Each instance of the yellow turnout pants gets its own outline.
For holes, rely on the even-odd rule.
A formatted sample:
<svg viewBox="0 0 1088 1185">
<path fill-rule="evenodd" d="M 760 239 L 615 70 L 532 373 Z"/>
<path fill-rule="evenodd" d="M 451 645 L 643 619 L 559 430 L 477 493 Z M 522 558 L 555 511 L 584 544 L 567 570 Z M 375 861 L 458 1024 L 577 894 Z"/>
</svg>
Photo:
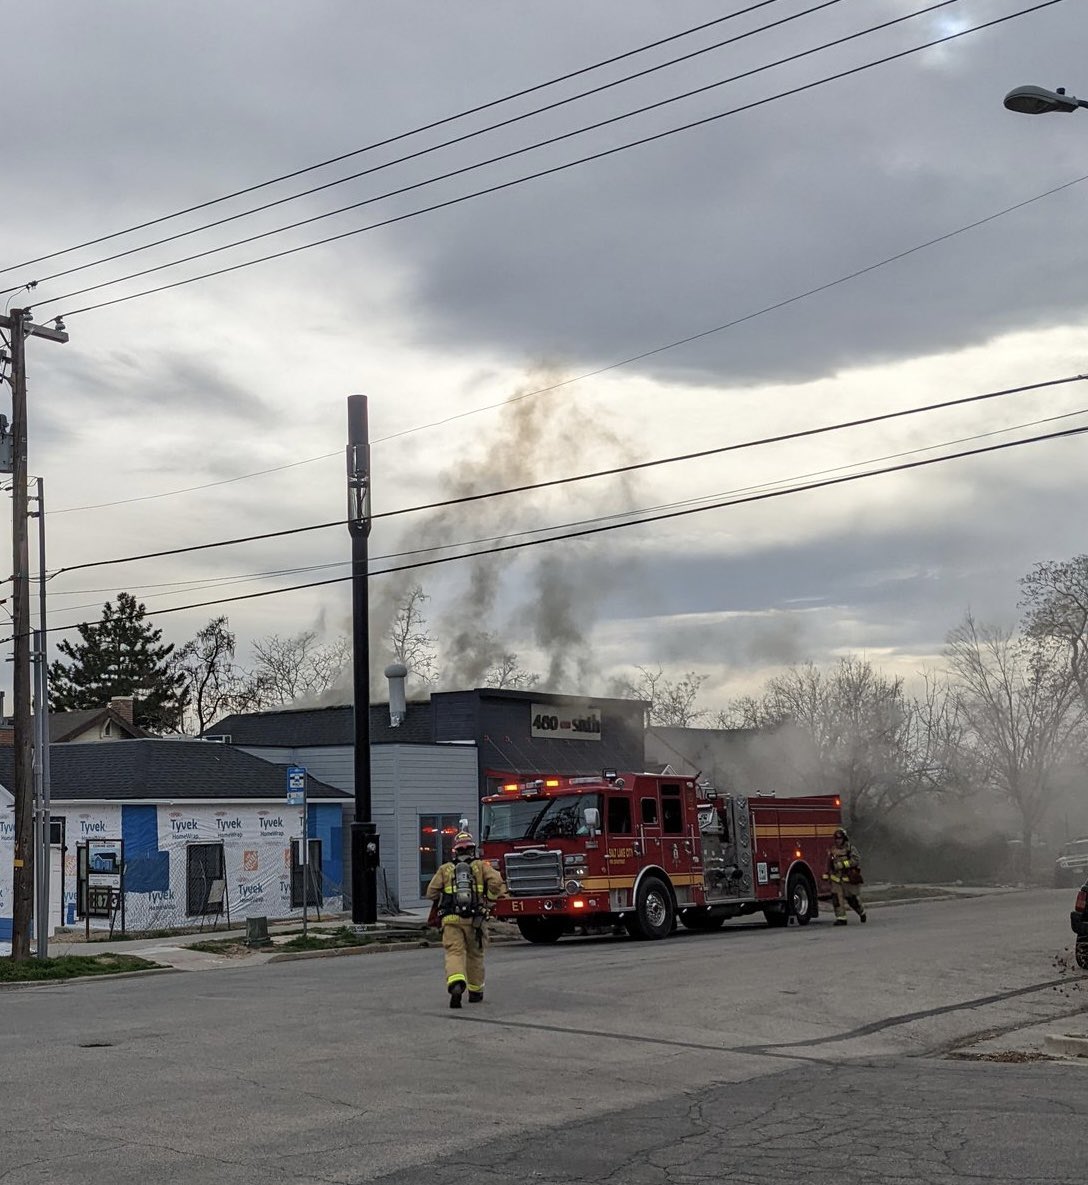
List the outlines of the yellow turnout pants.
<svg viewBox="0 0 1088 1185">
<path fill-rule="evenodd" d="M 484 952 L 488 941 L 485 929 L 474 926 L 471 919 L 464 919 L 453 916 L 443 918 L 442 935 L 446 980 L 448 988 L 457 982 L 464 983 L 470 991 L 477 992 L 484 989 Z"/>
<path fill-rule="evenodd" d="M 835 918 L 845 918 L 847 903 L 860 916 L 865 912 L 861 901 L 858 886 L 849 883 L 838 881 L 832 881 L 831 886 L 833 897 Z"/>
</svg>

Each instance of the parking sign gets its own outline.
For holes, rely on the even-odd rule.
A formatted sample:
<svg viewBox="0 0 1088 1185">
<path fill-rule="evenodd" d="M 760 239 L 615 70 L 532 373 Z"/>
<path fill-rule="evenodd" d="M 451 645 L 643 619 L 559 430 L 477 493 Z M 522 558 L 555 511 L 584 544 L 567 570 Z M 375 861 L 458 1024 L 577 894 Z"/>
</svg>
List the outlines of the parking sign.
<svg viewBox="0 0 1088 1185">
<path fill-rule="evenodd" d="M 287 801 L 288 805 L 302 806 L 304 801 L 306 772 L 305 767 L 287 766 Z"/>
</svg>

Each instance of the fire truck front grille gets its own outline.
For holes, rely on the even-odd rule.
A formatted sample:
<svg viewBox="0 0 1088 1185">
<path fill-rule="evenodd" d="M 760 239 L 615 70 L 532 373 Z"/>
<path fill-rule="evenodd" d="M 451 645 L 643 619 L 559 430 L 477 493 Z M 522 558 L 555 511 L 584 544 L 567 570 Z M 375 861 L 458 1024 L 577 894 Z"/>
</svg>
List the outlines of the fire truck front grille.
<svg viewBox="0 0 1088 1185">
<path fill-rule="evenodd" d="M 505 877 L 508 890 L 512 896 L 530 896 L 556 894 L 562 892 L 562 856 L 560 852 L 532 850 L 507 854 L 504 861 Z"/>
</svg>

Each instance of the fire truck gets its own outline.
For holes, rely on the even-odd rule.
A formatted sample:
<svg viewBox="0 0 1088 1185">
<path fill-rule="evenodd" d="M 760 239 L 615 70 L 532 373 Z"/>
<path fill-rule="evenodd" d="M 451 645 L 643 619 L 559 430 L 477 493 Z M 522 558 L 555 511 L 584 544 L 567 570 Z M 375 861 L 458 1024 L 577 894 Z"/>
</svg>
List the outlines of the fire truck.
<svg viewBox="0 0 1088 1185">
<path fill-rule="evenodd" d="M 611 930 L 621 925 L 636 939 L 663 939 L 675 930 L 677 921 L 689 930 L 715 931 L 728 918 L 761 912 L 771 926 L 807 925 L 830 894 L 827 853 L 841 820 L 840 799 L 833 795 L 783 798 L 721 794 L 691 778 L 607 772 L 598 776 L 536 776 L 503 783 L 501 792 L 483 799 L 481 855 L 501 872 L 510 895 L 497 903 L 493 916 L 514 921 L 527 941 L 547 945 L 576 930 Z"/>
</svg>

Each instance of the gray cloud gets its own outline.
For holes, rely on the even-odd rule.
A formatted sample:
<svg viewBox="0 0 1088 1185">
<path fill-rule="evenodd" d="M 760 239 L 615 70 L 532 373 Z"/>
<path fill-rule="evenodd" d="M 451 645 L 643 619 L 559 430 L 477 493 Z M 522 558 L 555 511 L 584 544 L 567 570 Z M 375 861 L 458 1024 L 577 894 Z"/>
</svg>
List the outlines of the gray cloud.
<svg viewBox="0 0 1088 1185">
<path fill-rule="evenodd" d="M 344 392 L 380 391 L 375 409 L 396 428 L 499 398 L 540 357 L 575 375 L 784 299 L 1081 174 L 1086 118 L 1029 120 L 1003 111 L 1000 96 L 1016 82 L 1081 86 L 1088 13 L 1067 3 L 982 34 L 578 169 L 286 260 L 71 320 L 72 344 L 33 350 L 31 451 L 63 504 L 128 496 L 225 477 L 341 445 Z M 323 0 L 300 7 L 195 0 L 184 7 L 104 0 L 93 6 L 26 6 L 10 15 L 7 85 L 29 116 L 10 130 L 9 217 L 0 229 L 0 261 L 16 262 L 328 157 L 718 15 L 639 0 L 458 6 L 423 0 L 382 7 Z M 705 637 L 670 614 L 740 613 L 718 642 L 718 662 L 761 665 L 862 644 L 929 653 L 969 602 L 981 616 L 1010 615 L 1017 577 L 1039 558 L 1072 553 L 1085 507 L 1072 481 L 1047 485 L 1019 464 L 1000 482 L 974 469 L 946 488 L 974 488 L 974 503 L 904 505 L 902 516 L 863 517 L 857 530 L 821 528 L 819 503 L 781 502 L 780 518 L 740 518 L 735 537 L 638 549 L 616 537 L 580 547 L 558 545 L 509 565 L 480 621 L 565 666 L 563 680 L 589 678 L 598 624 L 653 616 L 665 662 L 708 658 Z M 786 383 L 988 343 L 1006 331 L 1084 323 L 1088 296 L 1087 186 L 1076 188 L 814 298 L 613 374 L 617 384 L 643 376 L 724 389 L 771 381 Z M 689 420 L 633 382 L 600 399 L 579 387 L 539 399 L 541 452 L 504 436 L 500 420 L 477 418 L 399 445 L 382 500 L 399 506 L 446 488 L 458 456 L 480 458 L 472 479 L 489 486 L 606 463 L 622 450 L 585 430 L 612 426 L 639 456 L 653 455 L 668 432 L 699 445 L 759 428 L 711 397 Z M 842 6 L 596 100 L 191 241 L 193 250 L 341 204 L 746 68 L 906 10 L 899 0 Z M 57 522 L 50 544 L 66 563 L 151 538 L 176 543 L 337 517 L 343 511 L 342 462 L 330 467 Z M 932 37 L 954 19 L 985 20 L 1020 7 L 1017 0 L 965 0 L 940 16 L 484 172 L 145 281 L 153 284 L 359 225 L 775 92 Z M 255 571 L 343 557 L 346 537 L 293 540 L 116 574 L 119 581 Z M 321 615 L 340 621 L 344 602 L 339 591 L 228 608 L 240 632 L 295 631 Z M 539 503 L 528 510 L 452 516 L 427 537 L 442 542 L 578 516 L 578 506 Z M 436 579 L 432 626 L 453 632 L 467 615 L 436 595 L 462 587 L 456 564 Z M 41 285 L 38 300 L 145 263 L 141 257 Z M 812 521 L 811 540 L 768 543 L 746 523 L 792 523 Z M 768 424 L 807 419 L 804 389 L 767 411 Z M 43 277 L 69 260 L 22 268 L 4 282 Z M 173 259 L 188 243 L 152 252 L 146 264 Z M 1078 338 L 1054 366 L 1080 365 Z M 983 389 L 970 370 L 953 393 Z M 391 158 L 393 147 L 341 170 Z M 596 495 L 588 513 L 614 509 Z M 929 384 L 944 389 L 950 363 Z"/>
</svg>

